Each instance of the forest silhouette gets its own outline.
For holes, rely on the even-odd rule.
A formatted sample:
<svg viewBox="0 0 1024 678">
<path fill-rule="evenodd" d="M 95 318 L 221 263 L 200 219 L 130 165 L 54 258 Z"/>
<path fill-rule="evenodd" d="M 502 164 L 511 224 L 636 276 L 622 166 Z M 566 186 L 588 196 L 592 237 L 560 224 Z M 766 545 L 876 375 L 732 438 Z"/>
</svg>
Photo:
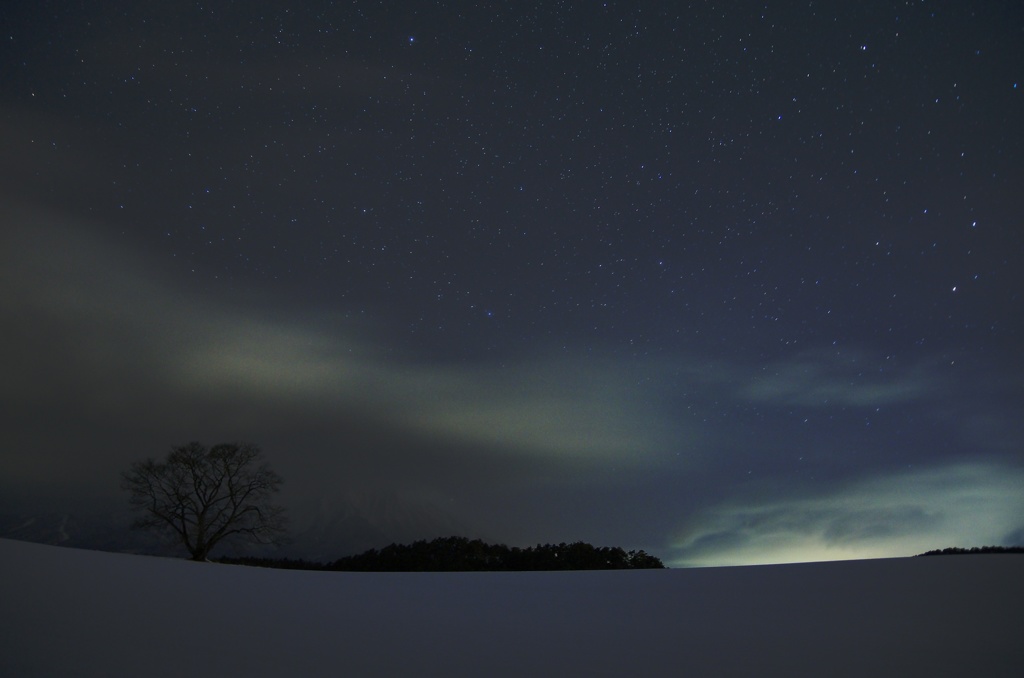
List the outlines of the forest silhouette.
<svg viewBox="0 0 1024 678">
<path fill-rule="evenodd" d="M 253 557 L 228 557 L 216 559 L 221 563 L 290 569 L 338 571 L 389 572 L 535 571 L 574 570 L 658 569 L 665 567 L 660 559 L 641 550 L 628 552 L 620 547 L 597 547 L 583 542 L 548 544 L 525 548 L 511 547 L 501 544 L 488 544 L 479 539 L 452 536 L 428 541 L 422 540 L 406 545 L 392 544 L 381 549 L 371 549 L 360 554 L 344 557 L 326 564 L 302 560 Z"/>
</svg>

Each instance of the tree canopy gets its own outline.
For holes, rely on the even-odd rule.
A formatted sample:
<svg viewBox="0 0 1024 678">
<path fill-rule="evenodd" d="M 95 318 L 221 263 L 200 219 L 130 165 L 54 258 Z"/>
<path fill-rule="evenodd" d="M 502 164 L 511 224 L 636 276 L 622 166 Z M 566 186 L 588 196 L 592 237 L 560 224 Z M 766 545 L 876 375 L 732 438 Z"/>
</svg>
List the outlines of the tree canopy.
<svg viewBox="0 0 1024 678">
<path fill-rule="evenodd" d="M 284 534 L 284 509 L 270 501 L 282 483 L 281 477 L 261 461 L 263 455 L 255 445 L 226 443 L 207 448 L 198 442 L 192 442 L 172 449 L 164 461 L 147 460 L 133 464 L 122 476 L 122 488 L 130 492 L 130 504 L 142 514 L 132 527 L 152 529 L 173 535 L 185 546 L 193 560 L 205 560 L 216 545 L 224 540 L 234 538 L 250 542 L 265 544 L 277 542 Z"/>
</svg>

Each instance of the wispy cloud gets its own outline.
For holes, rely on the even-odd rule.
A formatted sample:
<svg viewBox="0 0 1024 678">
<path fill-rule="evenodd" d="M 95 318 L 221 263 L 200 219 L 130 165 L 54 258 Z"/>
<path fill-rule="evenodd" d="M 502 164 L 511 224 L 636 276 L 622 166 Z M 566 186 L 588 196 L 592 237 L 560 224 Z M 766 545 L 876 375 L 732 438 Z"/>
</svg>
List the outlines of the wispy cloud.
<svg viewBox="0 0 1024 678">
<path fill-rule="evenodd" d="M 936 395 L 937 383 L 925 366 L 918 364 L 907 366 L 890 357 L 877 357 L 850 350 L 804 352 L 786 360 L 767 365 L 740 388 L 740 395 L 748 400 L 811 407 L 851 406 L 856 407 L 880 407 L 916 401 Z"/>
<path fill-rule="evenodd" d="M 591 463 L 650 464 L 660 452 L 675 443 L 680 431 L 645 404 L 646 393 L 637 390 L 631 370 L 607 363 L 538 357 L 503 366 L 485 365 L 433 365 L 390 359 L 354 341 L 292 327 L 236 324 L 237 335 L 196 345 L 182 356 L 180 373 L 184 388 L 235 390 L 261 394 L 268 399 L 297 398 L 320 405 L 370 407 L 398 425 L 443 438 L 447 437 L 479 445 L 480 453 L 499 452 L 574 459 Z"/>
<path fill-rule="evenodd" d="M 372 411 L 379 420 L 407 430 L 478 446 L 480 452 L 563 459 L 598 465 L 640 465 L 654 463 L 661 452 L 678 442 L 680 429 L 649 404 L 653 394 L 638 385 L 658 367 L 640 364 L 630 366 L 608 360 L 539 355 L 504 365 L 427 363 L 379 347 L 388 343 L 372 327 L 289 313 L 253 312 L 224 299 L 199 298 L 146 266 L 125 248 L 81 235 L 72 224 L 62 224 L 51 215 L 26 212 L 15 216 L 22 226 L 8 241 L 5 274 L 18 294 L 4 297 L 0 310 L 18 311 L 52 323 L 63 334 L 76 336 L 77 343 L 59 359 L 69 366 L 38 395 L 45 397 L 59 391 L 82 392 L 85 380 L 92 398 L 120 400 L 125 408 L 139 397 L 132 385 L 143 375 L 155 392 L 146 395 L 154 400 L 242 402 L 303 407 L 326 418 L 347 408 Z M 49 350 L 24 338 L 11 352 L 26 354 Z M 115 366 L 119 368 L 101 377 L 89 365 Z M 15 383 L 39 383 L 32 374 L 24 373 Z M 41 365 L 59 357 L 49 354 L 32 359 Z"/>
</svg>

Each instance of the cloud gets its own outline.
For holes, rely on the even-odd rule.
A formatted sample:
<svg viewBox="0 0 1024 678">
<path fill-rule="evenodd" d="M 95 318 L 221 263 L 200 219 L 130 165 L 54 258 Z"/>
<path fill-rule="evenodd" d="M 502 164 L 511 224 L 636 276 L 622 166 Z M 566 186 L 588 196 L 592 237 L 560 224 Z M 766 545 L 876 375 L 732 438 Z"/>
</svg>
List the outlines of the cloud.
<svg viewBox="0 0 1024 678">
<path fill-rule="evenodd" d="M 905 366 L 890 358 L 879 359 L 860 352 L 835 350 L 830 352 L 820 351 L 806 352 L 764 367 L 762 372 L 740 387 L 740 395 L 747 400 L 811 407 L 851 406 L 856 407 L 881 407 L 917 401 L 936 396 L 938 383 L 930 375 L 926 365 Z"/>
<path fill-rule="evenodd" d="M 1024 469 L 989 463 L 948 465 L 881 476 L 815 495 L 782 498 L 758 497 L 739 499 L 708 509 L 674 542 L 676 565 L 703 566 L 907 556 L 940 547 L 997 544 L 1020 528 L 1024 509 Z"/>
<path fill-rule="evenodd" d="M 442 430 L 485 444 L 510 446 L 549 455 L 627 465 L 654 463 L 659 454 L 678 442 L 684 432 L 663 418 L 651 404 L 652 393 L 636 386 L 640 376 L 653 369 L 647 365 L 626 366 L 603 361 L 590 362 L 584 359 L 542 358 L 500 368 L 491 367 L 458 371 L 440 384 L 430 375 L 422 375 L 423 391 L 433 395 L 416 414 L 416 421 L 429 429 Z"/>
<path fill-rule="evenodd" d="M 232 409 L 274 413 L 282 419 L 297 411 L 326 428 L 342 415 L 371 414 L 378 426 L 476 449 L 476 454 L 568 461 L 594 467 L 650 465 L 680 439 L 680 429 L 649 403 L 657 395 L 638 386 L 658 366 L 539 355 L 506 365 L 430 363 L 388 349 L 380 328 L 350 323 L 318 310 L 274 310 L 273 300 L 201 296 L 137 252 L 88 232 L 86 225 L 36 210 L 11 210 L 7 217 L 15 226 L 4 239 L 3 278 L 7 292 L 0 300 L 0 310 L 8 326 L 20 328 L 3 339 L 9 378 L 0 389 L 3 400 L 92 419 L 96 428 L 120 425 L 118 420 L 153 421 L 189 418 L 206 405 L 227 421 Z"/>
<path fill-rule="evenodd" d="M 269 399 L 301 399 L 319 407 L 368 407 L 408 429 L 478 445 L 479 450 L 578 460 L 589 463 L 646 464 L 677 440 L 678 429 L 646 409 L 629 370 L 609 363 L 585 363 L 575 359 L 556 360 L 542 356 L 503 366 L 485 364 L 464 366 L 422 364 L 380 355 L 359 342 L 297 327 L 238 321 L 231 335 L 212 338 L 180 352 L 176 373 L 182 388 L 207 392 L 228 390 L 262 394 Z"/>
</svg>

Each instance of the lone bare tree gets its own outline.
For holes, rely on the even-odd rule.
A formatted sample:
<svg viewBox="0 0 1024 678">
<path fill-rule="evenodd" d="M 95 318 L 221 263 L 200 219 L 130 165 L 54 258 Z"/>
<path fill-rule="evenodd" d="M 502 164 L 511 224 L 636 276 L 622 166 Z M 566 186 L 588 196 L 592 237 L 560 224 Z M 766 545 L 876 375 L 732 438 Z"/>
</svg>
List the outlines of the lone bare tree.
<svg viewBox="0 0 1024 678">
<path fill-rule="evenodd" d="M 138 528 L 148 528 L 173 534 L 184 544 L 193 560 L 205 560 L 213 547 L 225 538 L 238 537 L 250 542 L 268 544 L 278 542 L 284 533 L 284 508 L 271 503 L 272 495 L 278 491 L 283 479 L 261 461 L 261 452 L 256 446 L 248 444 L 217 444 L 208 449 L 196 441 L 172 449 L 165 461 L 159 462 L 150 459 L 135 463 L 122 476 L 121 487 L 130 493 L 130 504 L 144 513 L 132 526 Z"/>
</svg>

